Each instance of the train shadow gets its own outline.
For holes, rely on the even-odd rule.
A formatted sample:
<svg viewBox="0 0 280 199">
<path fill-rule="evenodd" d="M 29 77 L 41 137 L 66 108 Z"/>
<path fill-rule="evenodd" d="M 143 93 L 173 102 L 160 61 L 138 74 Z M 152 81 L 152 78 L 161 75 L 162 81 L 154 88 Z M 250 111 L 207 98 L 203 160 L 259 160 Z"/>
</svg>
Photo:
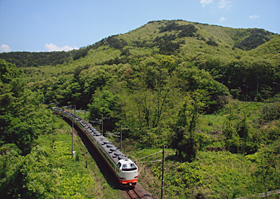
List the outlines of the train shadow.
<svg viewBox="0 0 280 199">
<path fill-rule="evenodd" d="M 75 125 L 75 130 L 82 141 L 88 152 L 95 161 L 100 171 L 109 185 L 114 189 L 122 189 L 119 182 L 117 178 L 106 163 L 102 157 L 89 140 L 83 132 Z M 64 119 L 71 127 L 72 123 L 70 120 L 69 120 L 65 118 Z"/>
</svg>

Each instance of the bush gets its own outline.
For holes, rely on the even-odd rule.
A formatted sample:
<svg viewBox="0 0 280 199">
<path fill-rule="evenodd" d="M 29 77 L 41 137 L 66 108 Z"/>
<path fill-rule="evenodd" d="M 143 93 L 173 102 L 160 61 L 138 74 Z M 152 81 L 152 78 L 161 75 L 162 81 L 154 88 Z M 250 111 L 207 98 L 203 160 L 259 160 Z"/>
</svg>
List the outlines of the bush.
<svg viewBox="0 0 280 199">
<path fill-rule="evenodd" d="M 108 40 L 106 40 L 111 48 L 115 48 L 121 50 L 125 45 L 126 47 L 127 43 L 125 40 L 121 39 L 117 39 L 117 36 L 111 36 L 106 39 Z"/>
<path fill-rule="evenodd" d="M 244 156 L 237 154 L 232 154 L 228 152 L 200 152 L 196 160 L 190 163 L 186 162 L 182 163 L 175 163 L 166 161 L 165 184 L 165 192 L 171 199 L 173 195 L 179 198 L 234 198 L 249 195 L 255 191 L 253 186 L 254 186 L 250 171 L 251 166 Z M 159 164 L 153 168 L 154 176 L 161 176 L 161 164 Z"/>
<path fill-rule="evenodd" d="M 261 118 L 266 121 L 270 121 L 280 119 L 280 103 L 272 103 L 274 104 L 269 104 L 264 106 L 262 110 Z"/>
<path fill-rule="evenodd" d="M 170 22 L 172 23 L 169 23 L 165 26 L 160 27 L 159 30 L 160 28 L 160 33 L 166 32 L 174 30 L 177 31 L 181 31 L 178 36 L 181 38 L 182 37 L 193 37 L 195 32 L 197 32 L 197 28 L 193 25 L 192 24 L 184 25 L 179 25 L 174 22 Z"/>
<path fill-rule="evenodd" d="M 218 46 L 218 44 L 210 38 L 206 43 L 207 44 L 213 46 Z"/>
</svg>

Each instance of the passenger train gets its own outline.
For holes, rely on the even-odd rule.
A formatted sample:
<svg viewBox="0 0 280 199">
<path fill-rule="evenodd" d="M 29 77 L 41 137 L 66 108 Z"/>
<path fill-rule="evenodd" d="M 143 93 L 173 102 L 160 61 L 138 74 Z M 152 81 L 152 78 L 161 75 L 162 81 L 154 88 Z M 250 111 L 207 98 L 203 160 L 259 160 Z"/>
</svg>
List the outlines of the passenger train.
<svg viewBox="0 0 280 199">
<path fill-rule="evenodd" d="M 133 187 L 136 185 L 138 176 L 138 168 L 134 162 L 129 159 L 120 151 L 109 141 L 103 136 L 90 124 L 81 118 L 70 112 L 68 112 L 54 106 L 52 109 L 53 112 L 62 116 L 72 121 L 87 137 L 95 148 L 100 154 L 109 167 L 118 179 L 122 187 Z"/>
</svg>

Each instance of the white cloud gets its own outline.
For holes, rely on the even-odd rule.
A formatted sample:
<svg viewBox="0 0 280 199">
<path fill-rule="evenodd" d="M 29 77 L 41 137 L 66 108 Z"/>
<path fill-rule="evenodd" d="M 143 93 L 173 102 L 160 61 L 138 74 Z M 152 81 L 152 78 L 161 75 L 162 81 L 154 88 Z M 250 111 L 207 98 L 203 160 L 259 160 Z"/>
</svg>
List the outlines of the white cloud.
<svg viewBox="0 0 280 199">
<path fill-rule="evenodd" d="M 7 52 L 11 51 L 11 49 L 8 45 L 2 44 L 0 47 L 0 52 Z"/>
<path fill-rule="evenodd" d="M 220 20 L 222 22 L 226 20 L 226 18 L 225 17 L 221 17 Z"/>
<path fill-rule="evenodd" d="M 259 15 L 250 15 L 249 18 L 254 20 L 259 18 Z"/>
<path fill-rule="evenodd" d="M 206 7 L 204 6 L 213 2 L 213 0 L 200 0 L 200 4 L 201 3 L 203 7 Z"/>
<path fill-rule="evenodd" d="M 224 8 L 229 9 L 231 6 L 231 1 L 229 0 L 220 0 L 219 4 L 219 8 L 223 9 Z"/>
<path fill-rule="evenodd" d="M 49 44 L 45 44 L 44 48 L 45 46 L 45 50 L 46 49 L 49 51 L 67 51 L 75 49 L 79 49 L 75 46 L 73 47 L 67 45 L 62 47 L 56 46 L 55 44 L 51 43 Z"/>
</svg>

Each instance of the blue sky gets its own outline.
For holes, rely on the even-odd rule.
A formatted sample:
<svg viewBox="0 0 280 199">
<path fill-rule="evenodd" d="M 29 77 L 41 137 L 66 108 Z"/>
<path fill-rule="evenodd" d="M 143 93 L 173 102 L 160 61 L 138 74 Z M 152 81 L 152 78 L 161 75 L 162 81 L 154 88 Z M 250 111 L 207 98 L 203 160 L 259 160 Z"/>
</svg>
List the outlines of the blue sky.
<svg viewBox="0 0 280 199">
<path fill-rule="evenodd" d="M 172 19 L 182 19 L 188 21 L 204 23 L 236 28 L 261 28 L 276 33 L 280 34 L 280 0 L 0 0 L 0 52 L 19 51 L 30 51 L 32 52 L 45 51 L 71 50 L 90 45 L 106 37 L 116 34 L 125 33 L 135 29 L 153 20 Z"/>
</svg>

